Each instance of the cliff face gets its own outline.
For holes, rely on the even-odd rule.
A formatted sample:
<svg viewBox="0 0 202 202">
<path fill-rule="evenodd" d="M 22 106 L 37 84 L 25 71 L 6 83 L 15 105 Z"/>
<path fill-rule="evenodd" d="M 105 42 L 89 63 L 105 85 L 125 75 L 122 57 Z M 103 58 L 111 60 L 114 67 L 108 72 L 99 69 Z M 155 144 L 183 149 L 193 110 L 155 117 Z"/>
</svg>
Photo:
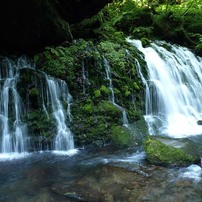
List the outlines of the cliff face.
<svg viewBox="0 0 202 202">
<path fill-rule="evenodd" d="M 9 0 L 2 0 L 0 3 L 0 29 L 1 27 L 0 38 L 1 50 L 11 51 L 16 50 L 22 52 L 26 52 L 35 49 L 39 49 L 45 46 L 50 45 L 55 45 L 60 43 L 71 38 L 69 34 L 68 29 L 69 24 L 80 22 L 81 20 L 92 16 L 104 7 L 110 0 L 67 0 L 69 1 L 61 0 L 21 0 L 17 1 Z"/>
</svg>

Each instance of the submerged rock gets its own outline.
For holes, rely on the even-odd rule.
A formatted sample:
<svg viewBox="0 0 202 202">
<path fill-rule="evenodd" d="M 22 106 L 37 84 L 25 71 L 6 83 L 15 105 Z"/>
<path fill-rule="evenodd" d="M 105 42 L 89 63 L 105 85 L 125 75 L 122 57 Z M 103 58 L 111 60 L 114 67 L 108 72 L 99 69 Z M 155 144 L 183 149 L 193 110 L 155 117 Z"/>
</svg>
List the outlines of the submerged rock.
<svg viewBox="0 0 202 202">
<path fill-rule="evenodd" d="M 149 162 L 156 165 L 169 166 L 185 166 L 190 165 L 194 163 L 199 163 L 200 159 L 197 155 L 197 149 L 195 144 L 188 140 L 179 140 L 169 138 L 152 136 L 148 136 L 145 140 L 144 145 L 147 158 Z"/>
<path fill-rule="evenodd" d="M 197 123 L 198 125 L 202 125 L 202 120 L 198 120 Z"/>
</svg>

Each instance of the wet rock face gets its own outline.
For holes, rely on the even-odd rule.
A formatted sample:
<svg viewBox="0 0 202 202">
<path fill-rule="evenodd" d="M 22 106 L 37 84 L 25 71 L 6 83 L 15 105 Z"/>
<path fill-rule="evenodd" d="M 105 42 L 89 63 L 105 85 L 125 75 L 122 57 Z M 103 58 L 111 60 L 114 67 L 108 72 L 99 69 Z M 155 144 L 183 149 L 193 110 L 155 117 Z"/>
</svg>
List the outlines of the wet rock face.
<svg viewBox="0 0 202 202">
<path fill-rule="evenodd" d="M 105 5 L 112 0 L 67 0 L 69 1 L 61 0 L 28 0 L 30 1 L 22 0 L 17 1 L 9 0 L 2 0 L 0 3 L 0 29 L 1 27 L 0 38 L 1 50 L 8 50 L 12 51 L 15 50 L 19 50 L 24 53 L 30 50 L 43 48 L 44 46 L 51 45 L 59 44 L 66 40 L 70 39 L 68 32 L 68 24 L 76 23 L 82 20 L 95 14 L 105 6 Z"/>
</svg>

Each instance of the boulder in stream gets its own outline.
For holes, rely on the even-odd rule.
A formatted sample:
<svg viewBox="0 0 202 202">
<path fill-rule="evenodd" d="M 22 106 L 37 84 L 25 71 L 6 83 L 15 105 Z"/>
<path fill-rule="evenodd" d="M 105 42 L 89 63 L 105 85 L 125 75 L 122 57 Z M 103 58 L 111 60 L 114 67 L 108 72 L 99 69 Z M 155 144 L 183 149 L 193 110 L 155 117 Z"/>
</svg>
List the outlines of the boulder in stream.
<svg viewBox="0 0 202 202">
<path fill-rule="evenodd" d="M 175 139 L 164 137 L 153 136 L 149 136 L 145 139 L 144 146 L 145 150 L 148 161 L 152 164 L 157 165 L 172 167 L 175 166 L 187 166 L 197 162 L 197 165 L 200 161 L 197 150 L 197 145 L 195 145 L 195 143 L 190 140 L 186 139 Z"/>
</svg>

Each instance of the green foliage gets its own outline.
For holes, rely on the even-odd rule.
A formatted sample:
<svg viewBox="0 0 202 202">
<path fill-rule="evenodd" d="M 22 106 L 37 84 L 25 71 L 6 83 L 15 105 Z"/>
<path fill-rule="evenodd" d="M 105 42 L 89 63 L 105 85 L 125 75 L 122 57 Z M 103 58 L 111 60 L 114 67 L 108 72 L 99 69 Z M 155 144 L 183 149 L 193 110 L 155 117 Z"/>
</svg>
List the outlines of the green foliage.
<svg viewBox="0 0 202 202">
<path fill-rule="evenodd" d="M 195 49 L 196 53 L 200 55 L 201 57 L 202 55 L 202 42 L 200 42 L 196 45 Z"/>
<path fill-rule="evenodd" d="M 63 79 L 67 79 L 67 76 L 74 77 L 75 73 L 74 71 L 77 64 L 80 60 L 80 59 L 91 56 L 92 52 L 91 54 L 90 47 L 92 46 L 92 42 L 90 41 L 86 41 L 82 39 L 80 39 L 74 42 L 71 46 L 67 47 L 60 46 L 53 48 L 55 47 L 46 47 L 45 51 L 41 53 L 34 56 L 34 60 L 37 62 L 39 69 L 49 74 L 50 75 Z M 96 51 L 93 51 L 93 54 L 96 55 Z"/>
<path fill-rule="evenodd" d="M 157 34 L 159 30 L 160 32 L 156 35 L 158 36 L 171 41 L 177 43 L 193 48 L 196 42 L 197 44 L 198 38 L 196 37 L 192 38 L 192 36 L 190 39 L 190 36 L 196 35 L 201 33 L 202 27 L 202 18 L 201 1 L 184 1 L 179 5 L 170 5 L 164 6 L 162 5 L 157 8 L 158 15 L 154 15 L 154 21 L 156 26 L 157 24 L 156 31 Z M 162 18 L 161 23 L 161 25 L 165 25 L 165 32 L 163 32 L 163 27 L 159 29 L 160 25 L 160 22 L 157 22 L 157 16 L 161 17 Z"/>
<path fill-rule="evenodd" d="M 145 0 L 140 1 L 132 0 L 127 0 L 125 1 L 115 1 L 107 7 L 102 10 L 102 21 L 101 25 L 102 29 L 100 31 L 107 35 L 105 39 L 111 40 L 110 34 L 114 36 L 116 32 L 121 32 L 125 35 L 131 35 L 136 38 L 143 38 L 154 39 L 156 38 L 166 40 L 193 48 L 195 47 L 198 42 L 198 38 L 190 38 L 189 36 L 194 33 L 201 33 L 202 27 L 202 16 L 201 1 L 187 0 L 182 1 L 178 0 L 172 1 L 174 0 L 165 1 L 167 0 L 153 0 L 155 1 Z M 199 54 L 200 52 L 200 44 L 196 49 Z M 148 46 L 148 43 L 144 44 Z M 122 37 L 117 37 L 120 39 Z M 117 39 L 112 40 L 116 41 Z"/>
<path fill-rule="evenodd" d="M 150 45 L 150 43 L 149 39 L 148 39 L 144 37 L 142 38 L 141 39 L 142 45 L 145 47 Z"/>
<path fill-rule="evenodd" d="M 138 38 L 142 38 L 147 37 L 147 38 L 152 36 L 153 34 L 153 27 L 143 27 L 139 26 L 141 27 L 136 27 L 132 30 L 131 31 L 133 35 L 133 37 Z"/>
</svg>

